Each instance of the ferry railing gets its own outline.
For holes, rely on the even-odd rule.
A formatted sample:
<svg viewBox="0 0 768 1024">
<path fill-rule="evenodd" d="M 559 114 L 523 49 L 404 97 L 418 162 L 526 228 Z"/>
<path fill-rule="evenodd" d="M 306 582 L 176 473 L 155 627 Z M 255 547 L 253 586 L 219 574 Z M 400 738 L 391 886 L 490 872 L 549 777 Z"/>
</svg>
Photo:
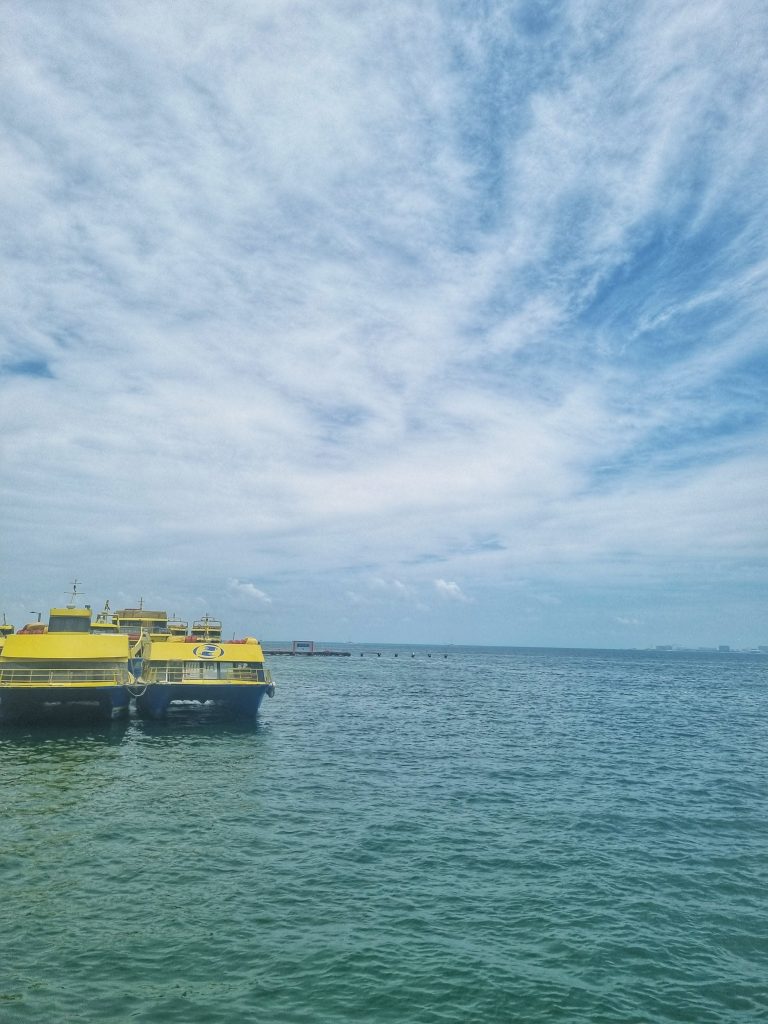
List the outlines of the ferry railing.
<svg viewBox="0 0 768 1024">
<path fill-rule="evenodd" d="M 115 685 L 128 685 L 132 680 L 127 668 L 73 668 L 69 669 L 59 668 L 52 669 L 32 668 L 16 666 L 12 667 L 4 666 L 0 668 L 0 686 L 12 687 L 35 686 L 70 686 L 74 684 Z"/>
<path fill-rule="evenodd" d="M 178 663 L 166 665 L 145 666 L 142 675 L 142 681 L 148 684 L 193 682 L 198 683 L 257 683 L 272 684 L 272 679 L 270 670 L 261 665 L 247 668 L 226 666 L 220 663 L 217 664 L 218 674 L 209 676 L 203 669 L 211 670 L 212 666 L 208 663 L 193 663 L 195 672 L 187 665 Z"/>
</svg>

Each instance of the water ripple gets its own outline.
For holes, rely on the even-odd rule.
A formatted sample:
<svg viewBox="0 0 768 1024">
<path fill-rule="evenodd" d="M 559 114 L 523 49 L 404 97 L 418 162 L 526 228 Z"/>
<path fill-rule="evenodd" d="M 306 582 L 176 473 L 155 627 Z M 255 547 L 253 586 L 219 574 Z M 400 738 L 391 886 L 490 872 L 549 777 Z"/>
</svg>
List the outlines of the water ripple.
<svg viewBox="0 0 768 1024">
<path fill-rule="evenodd" d="M 766 912 L 768 828 L 765 659 L 594 652 L 522 652 L 451 648 L 450 658 L 402 657 L 389 647 L 380 658 L 280 659 L 278 694 L 256 726 L 236 724 L 212 709 L 176 708 L 167 723 L 57 724 L 0 731 L 2 927 L 7 953 L 0 963 L 0 1019 L 6 1022 L 170 1022 L 174 1024 L 395 1022 L 513 1022 L 738 1024 L 768 1019 Z"/>
</svg>

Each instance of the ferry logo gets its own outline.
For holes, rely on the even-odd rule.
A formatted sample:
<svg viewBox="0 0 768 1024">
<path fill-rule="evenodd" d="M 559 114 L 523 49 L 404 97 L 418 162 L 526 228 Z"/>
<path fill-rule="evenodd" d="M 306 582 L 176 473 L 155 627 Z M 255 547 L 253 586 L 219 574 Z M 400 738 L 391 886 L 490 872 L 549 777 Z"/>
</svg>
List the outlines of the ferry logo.
<svg viewBox="0 0 768 1024">
<path fill-rule="evenodd" d="M 204 645 L 199 645 L 193 648 L 192 653 L 197 657 L 203 659 L 211 659 L 223 657 L 224 652 L 223 648 L 214 644 L 206 644 Z"/>
</svg>

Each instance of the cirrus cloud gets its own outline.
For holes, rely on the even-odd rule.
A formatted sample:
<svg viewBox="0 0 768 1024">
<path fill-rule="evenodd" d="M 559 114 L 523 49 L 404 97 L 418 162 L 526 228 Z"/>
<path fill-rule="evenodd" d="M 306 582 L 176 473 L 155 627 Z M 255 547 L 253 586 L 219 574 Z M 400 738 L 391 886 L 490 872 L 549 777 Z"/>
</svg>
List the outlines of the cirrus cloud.
<svg viewBox="0 0 768 1024">
<path fill-rule="evenodd" d="M 768 75 L 764 59 L 768 27 L 760 0 L 642 0 L 622 8 L 605 0 L 568 0 L 533 14 L 528 3 L 491 0 L 478 9 L 436 1 L 348 4 L 342 0 L 159 4 L 117 0 L 107 5 L 7 4 L 1 7 L 0 216 L 0 439 L 2 607 L 18 618 L 82 576 L 94 603 L 118 592 L 158 594 L 179 611 L 203 597 L 237 628 L 245 600 L 278 635 L 332 633 L 351 604 L 350 634 L 382 640 L 404 629 L 412 641 L 459 634 L 463 640 L 601 643 L 615 607 L 644 608 L 637 622 L 622 623 L 621 642 L 649 643 L 674 620 L 681 640 L 704 642 L 719 629 L 762 643 L 768 540 L 765 526 L 768 368 L 764 323 L 768 296 Z"/>
</svg>

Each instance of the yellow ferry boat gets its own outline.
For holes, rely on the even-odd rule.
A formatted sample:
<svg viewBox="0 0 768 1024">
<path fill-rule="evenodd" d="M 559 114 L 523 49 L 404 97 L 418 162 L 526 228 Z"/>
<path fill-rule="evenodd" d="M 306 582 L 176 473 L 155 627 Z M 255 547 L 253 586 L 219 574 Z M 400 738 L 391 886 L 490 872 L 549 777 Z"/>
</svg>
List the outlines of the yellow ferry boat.
<svg viewBox="0 0 768 1024">
<path fill-rule="evenodd" d="M 191 631 L 191 635 L 201 640 L 217 642 L 221 641 L 222 633 L 222 625 L 221 621 L 213 618 L 206 614 L 201 618 L 193 622 Z"/>
<path fill-rule="evenodd" d="M 188 630 L 188 622 L 173 615 L 169 617 L 167 611 L 145 609 L 140 599 L 138 607 L 121 609 L 111 612 L 108 601 L 94 624 L 101 631 L 113 631 L 126 634 L 135 641 L 148 634 L 156 638 L 194 636 L 201 640 L 220 641 L 222 632 L 221 622 L 206 615 L 193 622 L 192 630 Z"/>
<path fill-rule="evenodd" d="M 106 600 L 104 608 L 91 623 L 91 630 L 94 634 L 103 635 L 115 635 L 120 632 L 112 614 L 110 610 L 109 601 Z"/>
<path fill-rule="evenodd" d="M 161 636 L 169 635 L 169 621 L 167 612 L 156 610 L 143 609 L 143 600 L 140 600 L 138 608 L 127 608 L 114 611 L 112 615 L 112 621 L 117 626 L 118 632 L 129 635 L 133 640 L 137 640 L 145 633 Z"/>
<path fill-rule="evenodd" d="M 170 636 L 163 638 L 144 637 L 140 652 L 141 670 L 137 689 L 145 688 L 136 698 L 137 710 L 151 717 L 162 717 L 171 703 L 176 701 L 215 702 L 227 706 L 239 715 L 250 717 L 255 716 L 265 695 L 274 696 L 274 687 L 269 670 L 265 667 L 262 647 L 256 639 L 248 638 L 226 642 L 211 642 L 194 635 L 186 637 Z"/>
<path fill-rule="evenodd" d="M 186 637 L 188 633 L 188 623 L 184 620 L 179 619 L 173 614 L 167 621 L 167 626 L 170 637 Z"/>
<path fill-rule="evenodd" d="M 13 720 L 52 705 L 76 704 L 92 706 L 106 719 L 128 712 L 129 686 L 134 681 L 129 671 L 129 637 L 124 635 L 102 635 L 92 632 L 92 609 L 69 606 L 64 608 L 52 608 L 47 626 L 40 622 L 32 623 L 5 637 L 0 659 L 0 716 L 7 720 Z"/>
</svg>

